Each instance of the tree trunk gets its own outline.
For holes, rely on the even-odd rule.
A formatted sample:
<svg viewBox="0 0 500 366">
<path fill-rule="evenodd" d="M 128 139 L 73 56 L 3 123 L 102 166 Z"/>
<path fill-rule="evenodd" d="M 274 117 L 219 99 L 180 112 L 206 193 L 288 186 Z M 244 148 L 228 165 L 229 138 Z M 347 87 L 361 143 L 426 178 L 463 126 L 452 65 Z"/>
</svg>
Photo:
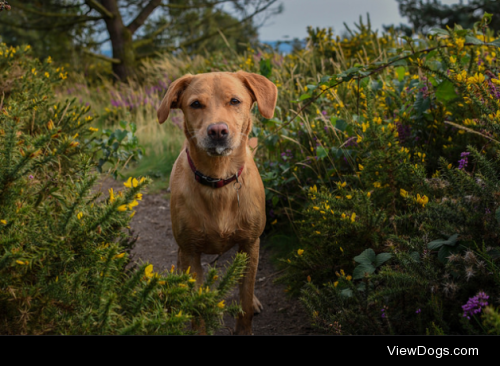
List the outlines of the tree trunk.
<svg viewBox="0 0 500 366">
<path fill-rule="evenodd" d="M 120 80 L 125 80 L 134 74 L 135 54 L 132 41 L 132 33 L 124 24 L 118 8 L 116 0 L 102 0 L 101 3 L 108 11 L 115 16 L 112 18 L 104 18 L 112 46 L 113 53 L 113 57 L 122 61 L 118 64 L 113 64 L 113 71 Z"/>
</svg>

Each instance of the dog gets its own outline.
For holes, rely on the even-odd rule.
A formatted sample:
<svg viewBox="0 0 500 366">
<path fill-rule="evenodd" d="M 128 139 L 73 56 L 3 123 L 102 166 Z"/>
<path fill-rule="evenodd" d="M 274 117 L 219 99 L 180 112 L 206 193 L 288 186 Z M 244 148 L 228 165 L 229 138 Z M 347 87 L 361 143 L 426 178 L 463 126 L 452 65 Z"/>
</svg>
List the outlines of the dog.
<svg viewBox="0 0 500 366">
<path fill-rule="evenodd" d="M 239 296 L 243 312 L 236 320 L 235 334 L 252 335 L 252 320 L 254 312 L 259 313 L 262 309 L 262 305 L 253 293 L 259 257 L 260 236 L 263 232 L 266 224 L 265 195 L 263 183 L 253 158 L 256 146 L 256 140 L 248 138 L 252 130 L 252 107 L 256 101 L 261 115 L 269 119 L 273 117 L 277 99 L 277 87 L 266 77 L 256 74 L 239 71 L 234 73 L 228 72 L 218 72 L 194 75 L 188 74 L 176 80 L 170 85 L 158 110 L 158 120 L 161 125 L 166 121 L 172 108 L 182 109 L 184 116 L 183 128 L 186 139 L 182 151 L 174 164 L 170 178 L 172 230 L 178 246 L 177 268 L 186 271 L 189 267 L 196 275 L 196 286 L 202 286 L 203 276 L 200 254 L 222 254 L 238 243 L 240 252 L 245 252 L 249 258 L 245 274 L 239 285 Z"/>
</svg>

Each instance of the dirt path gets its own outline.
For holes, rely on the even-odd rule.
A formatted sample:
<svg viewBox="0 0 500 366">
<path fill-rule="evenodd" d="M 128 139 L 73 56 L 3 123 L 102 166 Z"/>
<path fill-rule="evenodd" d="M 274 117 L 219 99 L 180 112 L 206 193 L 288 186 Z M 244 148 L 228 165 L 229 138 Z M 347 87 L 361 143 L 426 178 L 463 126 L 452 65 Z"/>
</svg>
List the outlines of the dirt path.
<svg viewBox="0 0 500 366">
<path fill-rule="evenodd" d="M 300 302 L 295 299 L 288 299 L 284 291 L 284 286 L 273 283 L 274 279 L 279 275 L 269 260 L 270 252 L 264 243 L 261 247 L 255 292 L 264 307 L 262 313 L 254 317 L 253 324 L 254 335 L 306 335 L 319 334 L 310 327 L 308 318 Z M 146 192 L 136 208 L 137 213 L 132 220 L 131 227 L 135 234 L 139 237 L 132 252 L 134 261 L 140 262 L 148 262 L 153 264 L 155 271 L 160 272 L 171 268 L 172 264 L 176 265 L 177 257 L 177 245 L 174 240 L 171 228 L 170 209 L 167 193 L 150 194 Z M 123 183 L 108 179 L 104 179 L 98 188 L 107 194 L 108 189 L 112 187 L 115 191 L 123 188 Z M 230 335 L 234 326 L 234 319 L 227 315 L 224 319 L 224 327 L 215 334 L 219 335 Z M 223 268 L 226 264 L 237 252 L 235 247 L 218 259 L 216 265 Z M 202 258 L 202 264 L 205 269 L 217 256 L 205 254 Z M 230 303 L 237 300 L 237 289 L 226 302 Z"/>
</svg>

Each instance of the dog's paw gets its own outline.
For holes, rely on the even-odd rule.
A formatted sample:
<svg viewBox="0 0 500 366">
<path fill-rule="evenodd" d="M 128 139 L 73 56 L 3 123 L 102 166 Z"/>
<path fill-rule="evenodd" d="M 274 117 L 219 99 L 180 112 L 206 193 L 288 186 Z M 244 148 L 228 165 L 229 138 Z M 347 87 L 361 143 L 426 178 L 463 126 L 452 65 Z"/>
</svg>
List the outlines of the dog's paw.
<svg viewBox="0 0 500 366">
<path fill-rule="evenodd" d="M 253 299 L 253 303 L 254 315 L 257 315 L 261 313 L 263 309 L 263 306 L 256 296 L 254 294 Z"/>
</svg>

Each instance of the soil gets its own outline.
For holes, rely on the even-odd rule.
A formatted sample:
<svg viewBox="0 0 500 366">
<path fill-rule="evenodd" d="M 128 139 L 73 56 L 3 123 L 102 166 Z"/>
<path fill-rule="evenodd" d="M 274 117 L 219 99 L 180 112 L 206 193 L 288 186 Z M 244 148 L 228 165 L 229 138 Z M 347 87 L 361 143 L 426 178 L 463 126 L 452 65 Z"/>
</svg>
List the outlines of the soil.
<svg viewBox="0 0 500 366">
<path fill-rule="evenodd" d="M 257 277 L 255 287 L 255 293 L 265 309 L 253 318 L 253 335 L 307 335 L 320 334 L 310 326 L 308 317 L 302 305 L 298 299 L 291 299 L 286 296 L 284 285 L 273 282 L 280 274 L 270 261 L 271 249 L 265 244 L 265 240 L 261 237 L 261 244 Z M 131 229 L 138 238 L 132 251 L 132 260 L 138 263 L 148 262 L 152 264 L 155 271 L 160 272 L 170 269 L 177 261 L 177 245 L 173 236 L 171 226 L 169 195 L 166 191 L 152 194 L 145 191 L 141 202 L 134 208 L 137 212 L 131 222 Z M 202 255 L 202 264 L 205 271 L 209 264 L 223 269 L 236 253 L 238 248 L 234 247 L 217 259 L 217 255 Z M 115 191 L 123 189 L 123 183 L 107 178 L 101 181 L 98 189 L 107 194 L 109 188 L 113 188 Z M 223 319 L 224 325 L 215 335 L 231 335 L 233 331 L 235 320 L 227 314 Z M 230 303 L 238 300 L 238 291 L 236 287 L 225 303 Z"/>
</svg>

